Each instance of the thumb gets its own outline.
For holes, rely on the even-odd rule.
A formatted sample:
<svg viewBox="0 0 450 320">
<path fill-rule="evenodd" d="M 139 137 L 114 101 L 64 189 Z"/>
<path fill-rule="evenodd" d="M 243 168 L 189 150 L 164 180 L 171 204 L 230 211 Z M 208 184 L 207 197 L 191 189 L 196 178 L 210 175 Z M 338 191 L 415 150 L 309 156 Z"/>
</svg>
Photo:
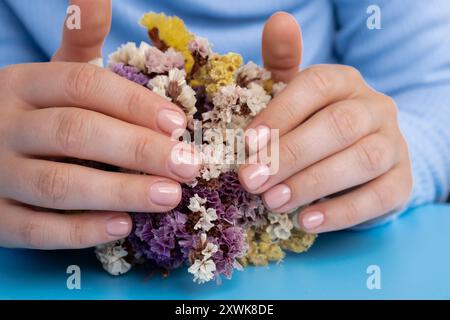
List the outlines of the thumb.
<svg viewBox="0 0 450 320">
<path fill-rule="evenodd" d="M 88 62 L 102 56 L 101 50 L 105 39 L 109 32 L 111 23 L 111 0 L 71 0 L 69 4 L 77 6 L 81 9 L 73 12 L 69 11 L 64 23 L 62 41 L 60 47 L 54 55 L 51 61 L 82 62 Z M 79 18 L 79 28 L 69 28 L 67 23 L 69 19 L 74 19 Z M 76 17 L 71 15 L 80 13 L 80 17 Z"/>
<path fill-rule="evenodd" d="M 293 16 L 284 12 L 277 12 L 269 18 L 264 27 L 262 38 L 262 54 L 265 67 L 272 72 L 274 80 L 288 82 L 298 72 L 301 60 L 302 50 L 302 45 L 301 30 L 299 25 Z"/>
</svg>

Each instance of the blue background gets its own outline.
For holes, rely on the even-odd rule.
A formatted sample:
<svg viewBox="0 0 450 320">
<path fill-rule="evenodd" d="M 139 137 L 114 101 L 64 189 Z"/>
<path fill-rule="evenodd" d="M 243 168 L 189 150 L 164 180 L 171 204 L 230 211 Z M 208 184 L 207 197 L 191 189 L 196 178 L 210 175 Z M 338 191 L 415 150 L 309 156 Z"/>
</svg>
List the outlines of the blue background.
<svg viewBox="0 0 450 320">
<path fill-rule="evenodd" d="M 268 267 L 250 267 L 242 272 L 236 272 L 230 281 L 224 279 L 221 285 L 210 283 L 201 286 L 193 283 L 191 275 L 185 270 L 178 270 L 165 279 L 158 275 L 149 276 L 144 270 L 136 269 L 121 277 L 110 276 L 103 271 L 92 250 L 68 251 L 40 251 L 0 249 L 0 298 L 7 299 L 315 299 L 351 298 L 356 299 L 427 298 L 450 299 L 450 206 L 434 205 L 411 210 L 391 223 L 378 228 L 360 232 L 350 231 L 321 235 L 308 253 L 299 255 L 289 255 L 282 264 L 273 264 Z M 66 268 L 73 264 L 81 266 L 81 290 L 69 290 L 66 286 Z M 369 265 L 378 265 L 381 269 L 381 290 L 368 290 L 366 284 L 369 275 L 365 272 Z"/>
</svg>

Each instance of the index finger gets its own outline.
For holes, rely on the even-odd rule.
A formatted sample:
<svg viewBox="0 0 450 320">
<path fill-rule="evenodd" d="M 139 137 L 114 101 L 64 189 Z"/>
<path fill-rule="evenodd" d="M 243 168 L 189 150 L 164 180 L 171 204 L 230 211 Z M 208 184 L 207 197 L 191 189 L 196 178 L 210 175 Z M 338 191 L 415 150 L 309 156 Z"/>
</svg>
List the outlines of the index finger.
<svg viewBox="0 0 450 320">
<path fill-rule="evenodd" d="M 51 62 L 53 63 L 26 64 L 15 67 L 10 75 L 10 86 L 13 92 L 18 97 L 30 105 L 38 108 L 57 107 L 80 107 L 105 114 L 121 120 L 158 131 L 170 135 L 174 129 L 186 128 L 186 116 L 180 108 L 146 88 L 119 76 L 105 69 L 85 63 Z"/>
</svg>

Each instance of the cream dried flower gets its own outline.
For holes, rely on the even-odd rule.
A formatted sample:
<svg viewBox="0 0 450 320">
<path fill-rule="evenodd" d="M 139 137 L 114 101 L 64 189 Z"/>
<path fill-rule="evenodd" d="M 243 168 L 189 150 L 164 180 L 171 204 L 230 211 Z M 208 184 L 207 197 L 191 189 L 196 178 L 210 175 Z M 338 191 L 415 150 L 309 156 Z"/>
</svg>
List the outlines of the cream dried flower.
<svg viewBox="0 0 450 320">
<path fill-rule="evenodd" d="M 198 283 L 201 284 L 209 281 L 213 279 L 214 277 L 214 273 L 216 270 L 216 266 L 213 260 L 211 259 L 204 259 L 202 260 L 196 259 L 194 263 L 188 268 L 188 272 L 194 275 L 193 281 Z"/>
<path fill-rule="evenodd" d="M 262 110 L 266 107 L 268 103 L 271 99 L 271 96 L 267 94 L 263 87 L 255 83 L 250 83 L 247 89 L 242 90 L 240 98 L 241 104 L 246 104 L 248 108 L 249 108 L 251 112 L 251 116 L 255 116 Z"/>
<path fill-rule="evenodd" d="M 256 81 L 260 83 L 267 80 L 271 79 L 271 72 L 259 66 L 250 60 L 249 62 L 238 69 L 236 73 L 236 82 L 245 88 L 248 84 Z"/>
<path fill-rule="evenodd" d="M 215 209 L 211 208 L 205 209 L 205 207 L 201 207 L 201 211 L 200 209 L 201 216 L 197 223 L 195 224 L 194 229 L 195 230 L 201 229 L 202 230 L 206 232 L 210 230 L 214 226 L 213 221 L 217 220 L 217 214 Z"/>
<path fill-rule="evenodd" d="M 169 84 L 169 79 L 167 76 L 163 75 L 158 75 L 150 80 L 147 85 L 152 91 L 160 96 L 165 98 L 169 100 L 172 100 L 166 95 L 166 91 Z"/>
<path fill-rule="evenodd" d="M 124 258 L 129 255 L 123 246 L 124 240 L 125 239 L 121 239 L 108 243 L 97 246 L 95 250 L 96 255 L 102 264 L 103 268 L 109 273 L 113 275 L 118 275 L 123 274 L 127 272 L 131 269 L 131 265 Z"/>
<path fill-rule="evenodd" d="M 215 244 L 208 242 L 205 247 L 202 251 L 202 255 L 204 256 L 204 259 L 208 259 L 212 257 L 218 250 L 218 246 Z"/>
<path fill-rule="evenodd" d="M 177 104 L 184 109 L 186 115 L 191 116 L 196 113 L 197 110 L 195 106 L 196 103 L 195 92 L 186 82 L 186 72 L 182 69 L 173 68 L 169 71 L 168 75 L 159 75 L 153 78 L 148 82 L 147 87 L 159 95 Z"/>
<path fill-rule="evenodd" d="M 147 68 L 146 65 L 146 54 L 148 50 L 152 47 L 146 42 L 142 42 L 138 48 L 135 42 L 128 42 L 120 47 L 116 52 L 112 53 L 109 57 L 108 64 L 112 64 L 121 63 L 135 67 L 140 71 L 145 72 Z"/>
<path fill-rule="evenodd" d="M 271 212 L 269 212 L 267 216 L 270 224 L 267 226 L 266 231 L 269 235 L 272 240 L 284 240 L 288 239 L 291 235 L 291 230 L 293 229 L 294 225 L 289 216 L 290 215 Z"/>
<path fill-rule="evenodd" d="M 190 203 L 187 208 L 193 212 L 199 212 L 203 206 L 205 204 L 206 204 L 207 199 L 206 198 L 202 198 L 196 194 L 194 196 L 190 198 Z"/>
</svg>

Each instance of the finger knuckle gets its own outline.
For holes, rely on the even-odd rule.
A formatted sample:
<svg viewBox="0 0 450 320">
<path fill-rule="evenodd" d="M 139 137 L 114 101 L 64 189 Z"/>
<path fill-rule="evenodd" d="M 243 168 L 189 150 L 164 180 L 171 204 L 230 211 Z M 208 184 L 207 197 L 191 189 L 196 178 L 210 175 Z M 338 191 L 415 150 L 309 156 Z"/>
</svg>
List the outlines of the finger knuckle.
<svg viewBox="0 0 450 320">
<path fill-rule="evenodd" d="M 356 68 L 352 66 L 348 65 L 340 65 L 340 67 L 345 74 L 346 74 L 349 79 L 358 80 L 362 78 L 362 76 L 359 70 Z"/>
<path fill-rule="evenodd" d="M 378 207 L 378 211 L 383 213 L 383 214 L 388 212 L 392 210 L 397 204 L 400 204 L 401 200 L 398 196 L 398 192 L 394 191 L 397 190 L 397 187 L 393 185 L 384 185 L 382 186 L 375 186 L 369 190 L 371 190 L 372 197 L 376 206 Z"/>
<path fill-rule="evenodd" d="M 96 84 L 98 83 L 99 73 L 101 69 L 92 65 L 88 64 L 80 64 L 69 71 L 65 84 L 66 83 L 65 87 L 66 95 L 71 102 L 75 103 L 81 100 L 86 100 L 91 94 L 91 93 L 96 91 Z"/>
<path fill-rule="evenodd" d="M 62 166 L 50 166 L 40 171 L 35 186 L 37 194 L 40 199 L 47 200 L 44 202 L 50 202 L 50 205 L 55 206 L 63 203 L 67 196 L 69 188 L 70 182 L 70 176 L 69 169 Z"/>
<path fill-rule="evenodd" d="M 126 90 L 125 95 L 125 101 L 124 105 L 128 114 L 129 115 L 138 119 L 142 116 L 141 109 L 142 111 L 141 106 L 145 105 L 146 103 L 145 102 L 146 98 L 145 93 L 140 90 L 135 90 L 134 88 L 130 88 L 130 90 Z"/>
<path fill-rule="evenodd" d="M 360 124 L 362 121 L 360 114 L 360 110 L 354 107 L 341 105 L 335 108 L 329 108 L 328 113 L 328 121 L 333 134 L 336 138 L 341 146 L 347 146 L 352 143 L 360 136 L 361 132 Z"/>
<path fill-rule="evenodd" d="M 74 221 L 69 225 L 69 229 L 67 233 L 67 246 L 71 248 L 82 248 L 86 246 L 87 245 L 86 240 L 86 238 L 83 230 L 84 230 L 82 223 L 78 221 Z"/>
<path fill-rule="evenodd" d="M 380 172 L 385 164 L 385 157 L 386 152 L 385 148 L 383 148 L 382 144 L 374 139 L 367 139 L 362 141 L 358 144 L 357 151 L 357 155 L 361 168 L 365 171 L 372 173 Z"/>
<path fill-rule="evenodd" d="M 329 95 L 332 88 L 332 80 L 328 68 L 329 67 L 317 65 L 309 68 L 304 71 L 309 75 L 305 78 L 309 79 L 309 83 L 312 89 L 320 96 L 324 97 Z"/>
<path fill-rule="evenodd" d="M 286 98 L 287 97 L 277 100 L 277 106 L 278 112 L 273 113 L 270 113 L 270 119 L 272 123 L 279 123 L 294 122 L 299 116 L 299 115 L 296 102 L 292 97 Z M 267 115 L 269 114 L 268 112 Z"/>
<path fill-rule="evenodd" d="M 385 112 L 388 116 L 390 119 L 397 120 L 398 116 L 398 111 L 396 103 L 394 99 L 389 96 L 385 95 L 382 95 L 382 101 L 383 101 L 382 105 L 384 106 Z"/>
<path fill-rule="evenodd" d="M 345 227 L 353 226 L 354 225 L 358 223 L 360 213 L 357 205 L 354 199 L 348 199 L 344 201 L 343 210 L 343 223 Z"/>
<path fill-rule="evenodd" d="M 29 218 L 20 230 L 20 237 L 22 240 L 24 248 L 38 249 L 43 247 L 46 241 L 46 233 L 43 227 L 41 222 L 40 222 L 35 218 Z"/>
<path fill-rule="evenodd" d="M 325 178 L 321 171 L 313 168 L 312 166 L 305 171 L 304 182 L 305 187 L 309 190 L 314 190 L 314 192 L 318 193 L 322 191 L 324 186 Z M 315 200 L 317 199 L 312 199 Z"/>
<path fill-rule="evenodd" d="M 288 161 L 286 161 L 291 167 L 295 168 L 299 168 L 301 165 L 301 161 L 303 154 L 303 149 L 301 145 L 298 141 L 290 141 L 288 142 L 282 143 L 280 149 L 280 155 Z"/>
<path fill-rule="evenodd" d="M 152 142 L 150 138 L 144 135 L 142 136 L 137 136 L 132 146 L 131 154 L 133 155 L 133 161 L 137 168 L 142 168 L 146 166 L 146 165 L 149 161 L 149 154 L 151 153 L 152 147 Z"/>
<path fill-rule="evenodd" d="M 57 146 L 62 153 L 67 155 L 78 154 L 84 149 L 89 138 L 90 126 L 90 119 L 86 116 L 84 112 L 70 109 L 60 112 L 56 117 L 55 124 L 55 141 Z"/>
<path fill-rule="evenodd" d="M 129 181 L 125 180 L 121 180 L 116 183 L 111 184 L 110 193 L 112 201 L 112 205 L 113 205 L 115 210 L 120 210 L 124 209 L 124 207 L 128 206 L 132 200 L 132 198 L 129 192 L 128 191 Z"/>
</svg>

